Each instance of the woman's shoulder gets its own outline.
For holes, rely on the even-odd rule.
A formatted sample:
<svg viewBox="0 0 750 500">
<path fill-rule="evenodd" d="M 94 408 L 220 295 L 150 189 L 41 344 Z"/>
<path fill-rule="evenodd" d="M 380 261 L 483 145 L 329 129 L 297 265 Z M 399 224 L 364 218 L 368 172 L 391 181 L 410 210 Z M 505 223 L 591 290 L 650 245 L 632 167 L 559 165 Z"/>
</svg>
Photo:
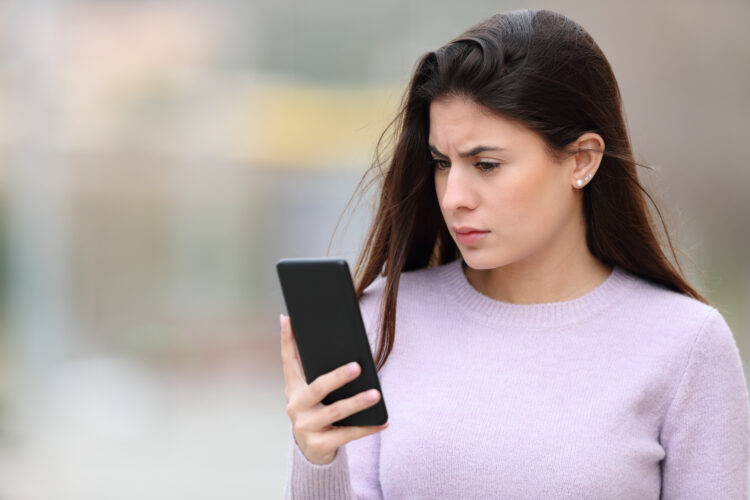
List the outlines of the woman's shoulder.
<svg viewBox="0 0 750 500">
<path fill-rule="evenodd" d="M 666 335 L 673 335 L 693 339 L 702 331 L 710 330 L 714 335 L 732 336 L 724 317 L 717 307 L 663 285 L 620 269 L 619 270 L 633 285 L 629 293 L 621 304 L 623 313 L 633 315 L 633 319 L 640 324 L 657 327 Z"/>
<path fill-rule="evenodd" d="M 397 294 L 397 302 L 399 307 L 417 302 L 421 304 L 428 295 L 439 293 L 441 288 L 440 284 L 446 280 L 453 269 L 460 264 L 460 260 L 456 260 L 442 265 L 406 271 L 400 273 Z M 384 276 L 379 276 L 366 287 L 358 300 L 363 313 L 370 315 L 382 308 L 382 301 L 384 297 L 387 280 Z"/>
<path fill-rule="evenodd" d="M 444 280 L 449 272 L 460 264 L 460 258 L 451 262 L 437 266 L 429 267 L 406 271 L 402 272 L 399 277 L 398 292 L 399 298 L 407 294 L 415 293 L 419 294 L 427 291 L 434 290 L 437 285 Z M 370 300 L 383 295 L 387 279 L 383 276 L 378 276 L 374 281 L 367 286 L 363 292 L 361 300 Z"/>
<path fill-rule="evenodd" d="M 671 289 L 664 285 L 642 277 L 618 267 L 617 271 L 632 283 L 630 298 L 640 304 L 654 310 L 666 310 L 675 313 L 704 317 L 713 311 L 714 307 L 684 293 Z"/>
</svg>

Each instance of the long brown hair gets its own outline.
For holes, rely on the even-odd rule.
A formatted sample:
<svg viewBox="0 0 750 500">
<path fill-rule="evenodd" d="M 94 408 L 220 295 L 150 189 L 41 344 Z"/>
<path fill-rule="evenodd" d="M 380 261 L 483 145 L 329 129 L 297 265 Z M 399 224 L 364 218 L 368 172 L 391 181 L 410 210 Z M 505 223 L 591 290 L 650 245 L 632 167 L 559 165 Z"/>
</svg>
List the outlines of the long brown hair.
<svg viewBox="0 0 750 500">
<path fill-rule="evenodd" d="M 596 176 L 582 189 L 587 245 L 594 256 L 607 265 L 618 266 L 641 277 L 704 302 L 709 303 L 685 279 L 660 210 L 639 181 L 634 160 L 624 119 L 619 88 L 609 62 L 591 36 L 576 22 L 550 10 L 529 9 L 497 14 L 475 25 L 442 47 L 420 57 L 396 117 L 379 138 L 373 163 L 362 178 L 354 194 L 361 190 L 369 173 L 382 183 L 377 210 L 354 269 L 357 297 L 380 275 L 386 278 L 379 318 L 381 322 L 376 364 L 379 371 L 394 346 L 398 284 L 401 272 L 446 264 L 461 255 L 447 228 L 438 205 L 428 147 L 429 106 L 434 98 L 446 95 L 463 95 L 505 117 L 520 122 L 543 138 L 551 154 L 571 154 L 565 148 L 586 131 L 599 133 L 606 145 Z M 661 247 L 645 198 L 650 200 L 658 215 L 677 268 L 668 259 Z"/>
</svg>

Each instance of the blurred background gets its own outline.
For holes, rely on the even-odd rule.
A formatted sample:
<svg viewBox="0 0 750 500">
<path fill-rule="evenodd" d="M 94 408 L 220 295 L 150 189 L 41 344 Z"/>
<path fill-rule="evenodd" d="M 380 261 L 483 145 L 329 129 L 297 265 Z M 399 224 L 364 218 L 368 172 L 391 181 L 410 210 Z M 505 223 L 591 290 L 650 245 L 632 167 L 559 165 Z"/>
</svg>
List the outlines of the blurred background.
<svg viewBox="0 0 750 500">
<path fill-rule="evenodd" d="M 392 117 L 417 58 L 494 12 L 525 7 L 545 7 L 568 14 L 590 31 L 609 58 L 620 84 L 637 159 L 653 167 L 640 174 L 659 204 L 692 282 L 726 316 L 750 374 L 750 214 L 746 135 L 750 104 L 750 4 L 746 0 L 601 2 L 592 0 L 447 2 L 388 0 L 377 2 L 263 0 L 165 1 L 129 0 L 0 0 L 0 499 L 221 499 L 280 498 L 285 473 L 288 429 L 279 352 L 278 313 L 285 310 L 273 266 L 280 257 L 342 255 L 353 265 L 373 208 L 372 190 L 361 205 L 344 208 L 371 159 L 378 135 Z M 328 250 L 340 215 L 345 215 Z"/>
</svg>

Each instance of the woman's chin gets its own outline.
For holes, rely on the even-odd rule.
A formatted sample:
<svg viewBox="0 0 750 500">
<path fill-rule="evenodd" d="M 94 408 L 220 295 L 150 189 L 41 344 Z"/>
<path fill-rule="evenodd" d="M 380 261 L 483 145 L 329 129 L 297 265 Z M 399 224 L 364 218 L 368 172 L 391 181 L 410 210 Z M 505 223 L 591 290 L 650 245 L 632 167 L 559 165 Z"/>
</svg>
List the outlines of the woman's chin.
<svg viewBox="0 0 750 500">
<path fill-rule="evenodd" d="M 496 256 L 487 255 L 486 252 L 479 252 L 475 250 L 468 249 L 461 249 L 461 253 L 463 260 L 469 268 L 478 270 L 493 269 L 502 266 L 505 262 Z"/>
</svg>

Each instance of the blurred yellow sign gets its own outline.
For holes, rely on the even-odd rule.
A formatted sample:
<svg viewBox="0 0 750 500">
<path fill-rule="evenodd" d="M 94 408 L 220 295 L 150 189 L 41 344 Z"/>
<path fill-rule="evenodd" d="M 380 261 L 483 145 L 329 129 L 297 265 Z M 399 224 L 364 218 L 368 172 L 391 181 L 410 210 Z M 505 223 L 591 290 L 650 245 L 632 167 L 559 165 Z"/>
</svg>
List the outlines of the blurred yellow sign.
<svg viewBox="0 0 750 500">
<path fill-rule="evenodd" d="M 377 141 L 382 132 L 395 115 L 403 89 L 394 87 L 373 87 L 351 88 L 288 84 L 263 84 L 250 87 L 248 109 L 239 112 L 243 122 L 239 129 L 241 133 L 234 152 L 236 156 L 256 166 L 283 167 L 344 168 L 369 164 Z"/>
</svg>

